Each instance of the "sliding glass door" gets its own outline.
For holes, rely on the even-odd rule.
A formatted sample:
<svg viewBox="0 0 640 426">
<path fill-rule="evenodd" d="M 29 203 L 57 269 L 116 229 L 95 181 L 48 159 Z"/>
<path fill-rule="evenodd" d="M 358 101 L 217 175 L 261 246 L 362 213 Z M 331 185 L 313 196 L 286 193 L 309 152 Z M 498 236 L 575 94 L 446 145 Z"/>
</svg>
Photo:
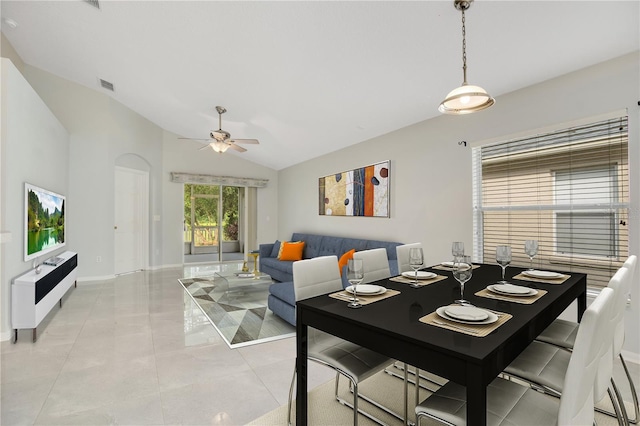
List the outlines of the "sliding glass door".
<svg viewBox="0 0 640 426">
<path fill-rule="evenodd" d="M 242 228 L 243 220 L 242 221 L 245 188 L 232 186 L 184 184 L 184 248 L 185 262 L 197 262 L 239 260 L 243 258 L 243 245 L 242 237 L 245 233 Z"/>
</svg>

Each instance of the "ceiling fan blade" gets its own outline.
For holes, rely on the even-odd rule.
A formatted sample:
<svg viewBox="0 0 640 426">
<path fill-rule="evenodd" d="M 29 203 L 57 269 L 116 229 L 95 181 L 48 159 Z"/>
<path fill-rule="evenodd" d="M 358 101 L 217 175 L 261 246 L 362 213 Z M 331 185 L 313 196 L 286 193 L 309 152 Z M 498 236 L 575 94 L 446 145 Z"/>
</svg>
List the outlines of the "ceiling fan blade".
<svg viewBox="0 0 640 426">
<path fill-rule="evenodd" d="M 239 152 L 245 152 L 248 151 L 244 148 L 234 144 L 235 143 L 230 143 L 229 145 L 229 149 L 232 149 Z"/>
<path fill-rule="evenodd" d="M 232 143 L 253 144 L 259 144 L 259 141 L 256 139 L 232 139 L 228 141 Z"/>
</svg>

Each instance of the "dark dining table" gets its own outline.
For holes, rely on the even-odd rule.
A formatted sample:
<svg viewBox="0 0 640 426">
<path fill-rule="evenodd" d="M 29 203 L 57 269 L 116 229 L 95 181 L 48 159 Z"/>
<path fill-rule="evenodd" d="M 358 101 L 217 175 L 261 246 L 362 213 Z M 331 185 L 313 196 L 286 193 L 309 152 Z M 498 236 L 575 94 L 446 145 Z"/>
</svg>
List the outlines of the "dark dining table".
<svg viewBox="0 0 640 426">
<path fill-rule="evenodd" d="M 313 327 L 465 386 L 467 401 L 467 424 L 472 425 L 486 425 L 487 386 L 555 319 L 576 299 L 578 322 L 586 308 L 587 275 L 580 273 L 565 273 L 571 277 L 561 284 L 517 280 L 512 278 L 525 269 L 514 267 L 507 267 L 506 278 L 514 284 L 545 290 L 546 294 L 531 304 L 523 304 L 477 296 L 473 294 L 500 280 L 502 270 L 498 265 L 480 264 L 465 287 L 464 298 L 476 306 L 511 314 L 511 318 L 484 338 L 419 322 L 420 318 L 460 298 L 460 287 L 450 271 L 428 268 L 423 269 L 448 278 L 417 288 L 387 279 L 373 283 L 392 289 L 399 290 L 400 294 L 366 305 L 359 309 L 347 308 L 347 302 L 323 295 L 299 301 L 296 305 L 297 377 L 296 424 L 307 425 L 307 327 Z"/>
</svg>

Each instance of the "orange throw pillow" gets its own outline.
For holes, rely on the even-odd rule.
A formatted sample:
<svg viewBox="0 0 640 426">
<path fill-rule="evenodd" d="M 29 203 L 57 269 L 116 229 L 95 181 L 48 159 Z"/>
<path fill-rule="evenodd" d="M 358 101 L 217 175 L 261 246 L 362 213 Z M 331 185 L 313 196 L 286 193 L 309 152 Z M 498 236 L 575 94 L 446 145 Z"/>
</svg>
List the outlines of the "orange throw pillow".
<svg viewBox="0 0 640 426">
<path fill-rule="evenodd" d="M 339 267 L 340 275 L 342 276 L 343 271 L 344 267 L 348 264 L 348 260 L 353 258 L 353 254 L 355 253 L 355 249 L 351 249 L 345 253 L 341 256 L 338 263 Z"/>
<path fill-rule="evenodd" d="M 280 252 L 278 258 L 279 260 L 288 261 L 295 261 L 302 260 L 303 253 L 305 242 L 303 241 L 298 241 L 296 242 L 282 242 Z"/>
</svg>

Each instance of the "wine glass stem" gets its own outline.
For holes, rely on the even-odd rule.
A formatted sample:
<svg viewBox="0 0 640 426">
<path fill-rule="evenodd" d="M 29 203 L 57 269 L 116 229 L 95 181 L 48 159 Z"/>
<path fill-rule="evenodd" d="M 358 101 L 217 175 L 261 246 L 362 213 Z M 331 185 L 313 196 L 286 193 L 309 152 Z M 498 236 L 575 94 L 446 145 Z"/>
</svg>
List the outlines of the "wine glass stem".
<svg viewBox="0 0 640 426">
<path fill-rule="evenodd" d="M 506 266 L 501 266 L 502 270 L 502 281 L 505 281 L 505 274 Z"/>
<path fill-rule="evenodd" d="M 530 256 L 530 269 L 533 270 L 533 265 L 532 267 L 533 263 L 533 257 Z"/>
<path fill-rule="evenodd" d="M 464 283 L 461 283 L 460 287 L 461 295 L 461 300 L 464 300 L 464 295 L 463 297 L 464 289 Z"/>
</svg>

